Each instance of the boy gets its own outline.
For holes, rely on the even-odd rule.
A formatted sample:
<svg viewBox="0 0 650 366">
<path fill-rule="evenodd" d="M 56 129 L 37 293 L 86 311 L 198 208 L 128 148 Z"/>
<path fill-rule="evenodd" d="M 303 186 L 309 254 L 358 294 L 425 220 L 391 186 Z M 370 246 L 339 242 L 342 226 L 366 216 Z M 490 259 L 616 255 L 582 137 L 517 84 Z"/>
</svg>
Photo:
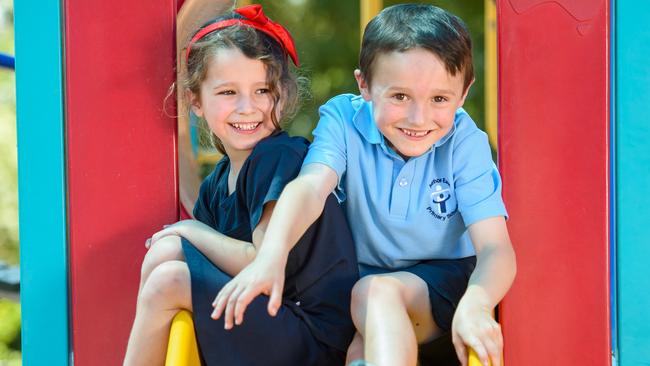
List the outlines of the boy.
<svg viewBox="0 0 650 366">
<path fill-rule="evenodd" d="M 466 346 L 472 347 L 484 364 L 500 365 L 503 340 L 499 325 L 492 319 L 491 312 L 510 287 L 516 271 L 515 258 L 505 222 L 506 211 L 501 198 L 501 181 L 491 156 L 486 136 L 461 108 L 474 79 L 470 37 L 462 20 L 444 10 L 428 5 L 403 4 L 386 8 L 367 25 L 363 38 L 359 69 L 354 72 L 361 96 L 343 95 L 333 98 L 320 108 L 320 121 L 314 132 L 314 140 L 298 177 L 285 188 L 277 204 L 262 245 L 254 262 L 221 291 L 215 300 L 215 318 L 224 314 L 226 324 L 241 324 L 246 305 L 261 292 L 271 296 L 267 310 L 273 316 L 280 305 L 287 254 L 297 239 L 320 214 L 327 196 L 334 191 L 344 204 L 355 242 L 362 277 L 353 289 L 351 311 L 357 332 L 348 350 L 348 361 L 364 359 L 371 365 L 416 365 L 417 347 L 451 330 L 455 351 L 464 366 L 467 362 Z"/>
</svg>

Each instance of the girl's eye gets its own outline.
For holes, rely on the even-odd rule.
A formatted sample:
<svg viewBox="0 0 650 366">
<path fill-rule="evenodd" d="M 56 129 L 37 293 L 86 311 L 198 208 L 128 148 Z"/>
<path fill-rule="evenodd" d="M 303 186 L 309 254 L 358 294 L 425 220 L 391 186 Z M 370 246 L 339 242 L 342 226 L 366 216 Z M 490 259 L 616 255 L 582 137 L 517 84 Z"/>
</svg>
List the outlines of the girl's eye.
<svg viewBox="0 0 650 366">
<path fill-rule="evenodd" d="M 256 91 L 258 95 L 259 94 L 266 94 L 270 92 L 270 89 L 266 88 L 261 88 Z"/>
<path fill-rule="evenodd" d="M 407 100 L 407 96 L 405 94 L 401 93 L 396 93 L 398 94 L 393 95 L 393 98 L 399 101 L 403 101 Z"/>
<path fill-rule="evenodd" d="M 435 96 L 433 99 L 434 102 L 439 103 L 445 102 L 447 99 L 447 98 L 440 96 Z"/>
<path fill-rule="evenodd" d="M 223 90 L 216 93 L 219 95 L 232 95 L 236 94 L 234 90 Z"/>
</svg>

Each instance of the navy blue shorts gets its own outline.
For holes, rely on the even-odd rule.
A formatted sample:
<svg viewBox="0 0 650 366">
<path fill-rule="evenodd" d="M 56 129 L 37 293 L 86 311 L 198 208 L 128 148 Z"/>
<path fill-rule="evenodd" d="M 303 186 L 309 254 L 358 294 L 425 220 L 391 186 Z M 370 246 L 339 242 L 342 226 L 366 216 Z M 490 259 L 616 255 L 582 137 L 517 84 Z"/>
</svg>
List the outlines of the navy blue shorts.
<svg viewBox="0 0 650 366">
<path fill-rule="evenodd" d="M 469 279 L 476 265 L 476 256 L 456 259 L 438 259 L 423 261 L 410 267 L 403 268 L 396 270 L 364 265 L 360 264 L 360 273 L 361 277 L 369 275 L 390 273 L 393 272 L 409 272 L 421 278 L 427 285 L 429 298 L 431 306 L 433 318 L 438 327 L 445 331 L 451 330 L 451 325 L 456 308 L 467 287 Z"/>
<path fill-rule="evenodd" d="M 286 299 L 274 318 L 267 313 L 268 296 L 258 296 L 248 307 L 244 315 L 243 323 L 228 330 L 224 330 L 223 316 L 216 321 L 210 317 L 213 310 L 212 302 L 220 290 L 232 277 L 221 271 L 187 240 L 183 239 L 183 249 L 188 265 L 191 269 L 191 278 L 193 314 L 198 343 L 203 365 L 239 365 L 244 366 L 269 365 L 310 365 L 319 366 L 342 365 L 346 354 L 317 340 L 295 305 Z"/>
</svg>

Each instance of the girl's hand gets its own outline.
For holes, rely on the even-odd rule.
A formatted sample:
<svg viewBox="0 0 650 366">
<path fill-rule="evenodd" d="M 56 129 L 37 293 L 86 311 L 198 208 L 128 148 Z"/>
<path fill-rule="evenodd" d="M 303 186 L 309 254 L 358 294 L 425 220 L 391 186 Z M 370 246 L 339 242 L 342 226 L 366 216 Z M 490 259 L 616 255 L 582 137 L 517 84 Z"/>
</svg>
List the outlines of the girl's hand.
<svg viewBox="0 0 650 366">
<path fill-rule="evenodd" d="M 186 237 L 188 232 L 195 230 L 211 230 L 210 227 L 197 220 L 183 220 L 170 225 L 164 225 L 163 229 L 153 234 L 151 238 L 146 240 L 145 247 L 148 249 L 157 241 L 164 237 L 173 235 L 178 236 Z"/>
<path fill-rule="evenodd" d="M 211 316 L 214 320 L 224 315 L 224 329 L 231 329 L 233 324 L 240 325 L 243 321 L 243 315 L 248 305 L 260 294 L 264 294 L 270 297 L 267 309 L 270 316 L 275 316 L 280 307 L 282 299 L 285 272 L 286 258 L 269 258 L 258 255 L 255 260 L 223 287 L 212 303 L 214 310 Z"/>
<path fill-rule="evenodd" d="M 497 366 L 501 366 L 501 357 L 503 346 L 503 339 L 500 325 L 494 320 L 491 314 L 491 309 L 477 304 L 463 298 L 459 304 L 453 319 L 452 326 L 452 340 L 457 354 L 463 366 L 467 366 L 468 362 L 468 352 L 466 347 L 471 347 L 476 353 L 484 366 L 490 365 Z"/>
</svg>

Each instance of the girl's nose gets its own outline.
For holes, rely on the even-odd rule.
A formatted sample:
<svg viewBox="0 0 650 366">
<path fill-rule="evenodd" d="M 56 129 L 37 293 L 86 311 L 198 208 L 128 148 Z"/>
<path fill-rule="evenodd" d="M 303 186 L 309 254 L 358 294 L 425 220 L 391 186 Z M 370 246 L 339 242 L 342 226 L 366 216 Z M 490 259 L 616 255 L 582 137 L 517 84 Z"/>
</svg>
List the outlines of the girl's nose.
<svg viewBox="0 0 650 366">
<path fill-rule="evenodd" d="M 254 106 L 252 98 L 249 97 L 244 95 L 240 95 L 237 102 L 237 112 L 241 114 L 249 114 L 254 112 Z"/>
</svg>

